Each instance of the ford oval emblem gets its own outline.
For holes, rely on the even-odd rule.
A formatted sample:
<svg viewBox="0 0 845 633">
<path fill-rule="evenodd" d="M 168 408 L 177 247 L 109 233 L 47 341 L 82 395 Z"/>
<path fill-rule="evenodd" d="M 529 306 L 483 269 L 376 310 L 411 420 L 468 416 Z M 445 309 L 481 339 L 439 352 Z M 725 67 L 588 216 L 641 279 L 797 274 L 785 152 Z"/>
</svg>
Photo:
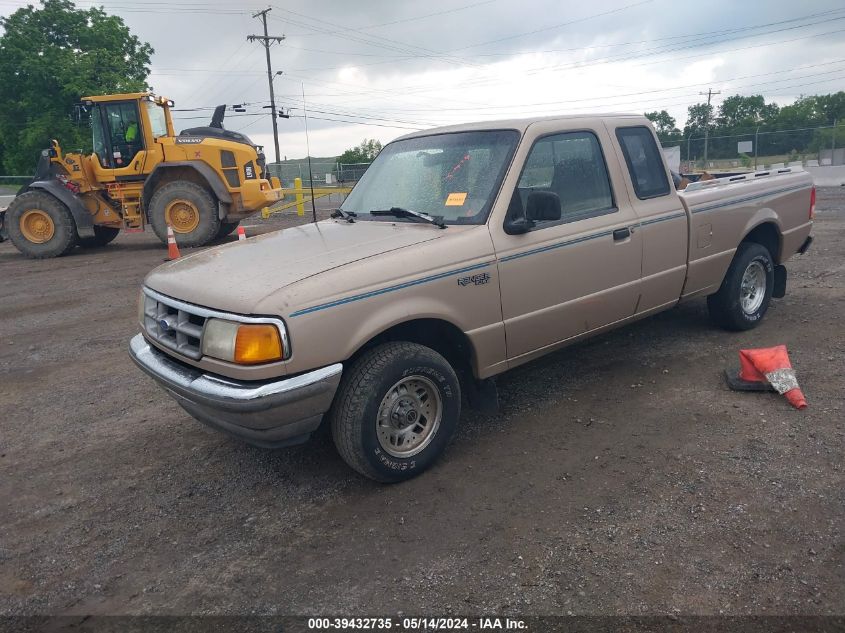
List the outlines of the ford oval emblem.
<svg viewBox="0 0 845 633">
<path fill-rule="evenodd" d="M 170 325 L 167 321 L 166 319 L 160 319 L 159 324 L 159 326 L 163 332 L 168 332 L 172 329 Z"/>
</svg>

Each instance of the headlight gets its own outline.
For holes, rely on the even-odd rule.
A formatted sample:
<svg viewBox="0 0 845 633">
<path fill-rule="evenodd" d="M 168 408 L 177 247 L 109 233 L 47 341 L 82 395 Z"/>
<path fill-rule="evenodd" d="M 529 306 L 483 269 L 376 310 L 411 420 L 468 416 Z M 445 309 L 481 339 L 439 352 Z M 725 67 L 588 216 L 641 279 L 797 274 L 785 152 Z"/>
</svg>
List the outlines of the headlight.
<svg viewBox="0 0 845 633">
<path fill-rule="evenodd" d="M 202 354 L 208 356 L 239 364 L 251 365 L 282 360 L 287 354 L 279 328 L 272 324 L 248 324 L 214 318 L 206 320 L 202 341 Z"/>
</svg>

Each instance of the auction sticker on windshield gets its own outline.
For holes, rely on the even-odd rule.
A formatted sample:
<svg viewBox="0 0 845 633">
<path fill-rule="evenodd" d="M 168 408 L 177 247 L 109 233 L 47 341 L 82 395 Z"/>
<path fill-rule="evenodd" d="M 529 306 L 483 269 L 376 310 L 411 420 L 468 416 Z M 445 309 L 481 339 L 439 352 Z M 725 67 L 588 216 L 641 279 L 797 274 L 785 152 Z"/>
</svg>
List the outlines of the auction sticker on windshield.
<svg viewBox="0 0 845 633">
<path fill-rule="evenodd" d="M 463 206 L 465 202 L 467 196 L 467 192 L 461 192 L 459 193 L 451 193 L 449 194 L 445 203 L 445 206 Z"/>
</svg>

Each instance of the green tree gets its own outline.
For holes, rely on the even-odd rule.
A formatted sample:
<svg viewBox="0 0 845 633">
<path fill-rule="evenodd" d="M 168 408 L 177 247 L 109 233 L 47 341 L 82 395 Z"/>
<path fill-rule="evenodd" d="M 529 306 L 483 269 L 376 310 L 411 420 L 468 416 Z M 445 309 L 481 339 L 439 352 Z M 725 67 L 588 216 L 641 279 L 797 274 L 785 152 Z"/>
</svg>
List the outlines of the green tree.
<svg viewBox="0 0 845 633">
<path fill-rule="evenodd" d="M 373 139 L 365 139 L 357 146 L 346 150 L 338 159 L 338 163 L 345 164 L 364 163 L 371 162 L 382 149 L 382 145 L 380 141 Z"/>
<path fill-rule="evenodd" d="M 815 153 L 822 149 L 830 149 L 832 145 L 838 148 L 845 147 L 845 122 L 841 123 L 837 123 L 837 128 L 830 128 L 814 131 L 812 138 L 806 149 L 810 152 Z"/>
<path fill-rule="evenodd" d="M 70 0 L 41 0 L 40 7 L 29 5 L 0 20 L 4 32 L 0 38 L 0 138 L 0 170 L 13 174 L 27 174 L 32 172 L 40 150 L 48 146 L 51 138 L 57 138 L 66 150 L 90 149 L 90 132 L 87 125 L 74 122 L 75 105 L 83 96 L 146 90 L 152 47 L 131 34 L 121 18 L 109 15 L 99 8 L 77 9 Z"/>
<path fill-rule="evenodd" d="M 766 104 L 764 97 L 760 95 L 750 96 L 733 95 L 725 99 L 719 109 L 715 122 L 719 127 L 721 133 L 732 133 L 739 132 L 739 128 L 745 128 L 741 131 L 748 131 L 756 126 L 774 123 L 780 110 L 776 104 Z"/>
<path fill-rule="evenodd" d="M 688 115 L 686 124 L 684 128 L 683 134 L 686 138 L 691 134 L 695 136 L 703 135 L 706 126 L 708 122 L 712 127 L 713 119 L 714 107 L 705 103 L 698 103 L 688 107 Z"/>
<path fill-rule="evenodd" d="M 658 111 L 646 112 L 645 116 L 654 124 L 655 130 L 661 142 L 665 145 L 669 143 L 678 142 L 681 138 L 681 132 L 676 126 L 676 120 L 665 110 Z"/>
</svg>

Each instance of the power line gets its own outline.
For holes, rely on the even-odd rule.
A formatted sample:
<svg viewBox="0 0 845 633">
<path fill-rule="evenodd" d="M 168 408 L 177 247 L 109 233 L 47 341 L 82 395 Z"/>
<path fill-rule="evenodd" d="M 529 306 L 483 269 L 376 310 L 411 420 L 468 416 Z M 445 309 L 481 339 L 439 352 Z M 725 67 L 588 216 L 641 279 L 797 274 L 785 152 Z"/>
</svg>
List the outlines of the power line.
<svg viewBox="0 0 845 633">
<path fill-rule="evenodd" d="M 675 48 L 663 48 L 659 47 L 647 50 L 634 55 L 630 54 L 620 54 L 587 62 L 579 62 L 562 65 L 541 66 L 525 70 L 523 75 L 535 75 L 541 72 L 547 71 L 551 72 L 569 70 L 576 70 L 619 61 L 626 62 L 637 59 L 695 48 L 701 48 L 775 33 L 800 28 L 804 28 L 833 21 L 845 19 L 845 16 L 836 18 L 752 35 L 720 40 L 716 42 L 709 40 L 696 44 L 680 46 Z M 841 33 L 844 29 L 818 34 L 813 34 L 785 40 L 779 40 L 730 49 L 721 49 L 716 52 L 732 52 L 764 47 L 812 38 L 816 38 Z M 502 80 L 481 78 L 468 81 L 462 85 L 472 85 L 476 86 L 493 83 L 497 83 Z M 409 86 L 403 89 L 405 94 L 412 94 L 417 90 L 427 91 L 433 87 L 428 85 Z M 701 55 L 695 55 L 683 57 L 673 57 L 672 62 L 708 55 L 712 53 L 705 53 Z M 664 63 L 664 59 L 654 62 L 647 62 L 638 66 Z"/>
<path fill-rule="evenodd" d="M 360 100 L 361 92 L 374 94 L 379 93 L 383 94 L 389 98 L 403 98 L 433 89 L 442 89 L 441 85 L 424 85 L 408 86 L 403 87 L 401 95 L 377 89 L 366 89 L 356 88 L 354 92 L 344 93 Z M 549 66 L 530 69 L 524 73 L 527 75 L 534 75 L 542 71 L 553 70 L 579 69 L 589 66 L 619 61 L 621 57 L 611 57 L 606 59 L 596 60 L 588 63 L 574 64 L 567 66 Z M 718 52 L 726 52 L 771 46 L 788 42 L 806 39 L 812 37 L 822 37 L 839 33 L 845 29 L 784 40 L 777 40 L 755 45 L 730 49 L 722 49 Z M 700 44 L 667 50 L 653 50 L 636 56 L 626 55 L 625 60 L 633 59 L 677 51 L 686 48 L 695 48 L 712 45 L 711 41 Z M 329 86 L 350 87 L 349 84 L 321 81 L 316 79 L 304 77 L 291 73 L 291 77 L 297 79 Z M 503 80 L 479 79 L 464 81 L 461 86 L 493 84 Z M 703 55 L 693 55 L 681 58 L 674 57 L 673 61 L 698 57 Z M 444 109 L 441 102 L 444 98 L 438 97 L 439 106 L 435 109 L 439 111 Z M 466 104 L 474 106 L 470 109 L 487 107 L 480 104 Z M 817 24 L 811 23 L 792 28 L 803 28 Z M 720 41 L 719 43 L 746 38 L 741 37 Z M 755 37 L 773 32 L 757 34 L 747 37 Z M 645 65 L 659 62 L 646 62 Z"/>
<path fill-rule="evenodd" d="M 516 108 L 541 107 L 602 100 L 651 94 L 665 93 L 683 89 L 700 87 L 715 82 L 704 82 L 700 83 L 680 85 L 669 88 L 657 89 L 627 93 L 596 96 L 552 101 L 503 105 L 491 105 L 472 108 L 459 108 L 443 107 L 435 109 L 409 108 L 402 108 L 397 110 L 404 113 L 417 112 L 427 113 L 431 112 L 497 110 L 508 110 Z M 715 83 L 724 84 L 739 80 L 774 75 L 780 75 L 800 70 L 845 63 L 845 57 L 834 61 L 797 67 L 788 71 L 781 70 L 765 73 L 735 77 L 716 81 Z M 792 81 L 798 78 L 792 77 L 752 85 L 764 85 L 770 83 Z M 825 71 L 827 72 L 800 76 L 798 79 L 828 74 L 835 71 Z M 379 111 L 390 111 L 390 108 L 381 107 Z"/>
</svg>

